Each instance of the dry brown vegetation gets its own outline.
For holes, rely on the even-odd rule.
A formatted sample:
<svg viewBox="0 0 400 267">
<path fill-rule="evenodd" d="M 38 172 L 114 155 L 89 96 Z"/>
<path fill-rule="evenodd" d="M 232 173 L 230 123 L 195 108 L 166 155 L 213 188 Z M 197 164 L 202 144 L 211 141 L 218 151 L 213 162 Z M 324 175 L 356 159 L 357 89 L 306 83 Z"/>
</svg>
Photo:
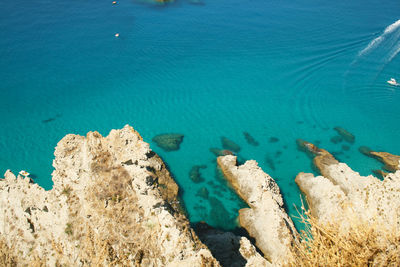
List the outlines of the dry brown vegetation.
<svg viewBox="0 0 400 267">
<path fill-rule="evenodd" d="M 354 215 L 349 215 L 346 226 L 347 231 L 343 231 L 343 226 L 342 222 L 332 220 L 330 223 L 322 224 L 308 211 L 301 213 L 299 217 L 305 228 L 301 233 L 300 243 L 296 244 L 292 249 L 293 255 L 290 266 L 308 266 L 312 267 L 319 266 L 400 266 L 400 234 L 397 224 L 390 228 L 383 228 L 381 224 L 376 223 L 372 224 L 366 221 L 361 220 Z"/>
</svg>

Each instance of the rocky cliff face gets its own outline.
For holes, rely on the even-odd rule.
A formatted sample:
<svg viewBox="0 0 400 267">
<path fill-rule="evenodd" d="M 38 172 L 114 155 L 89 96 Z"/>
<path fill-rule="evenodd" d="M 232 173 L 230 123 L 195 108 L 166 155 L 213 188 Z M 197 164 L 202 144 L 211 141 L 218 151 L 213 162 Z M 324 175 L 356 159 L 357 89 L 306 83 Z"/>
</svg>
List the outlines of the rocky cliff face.
<svg viewBox="0 0 400 267">
<path fill-rule="evenodd" d="M 189 222 L 180 211 L 177 196 L 178 188 L 161 160 L 131 127 L 127 126 L 120 130 L 112 130 L 106 138 L 95 132 L 89 132 L 86 137 L 74 135 L 68 135 L 61 140 L 56 147 L 53 174 L 54 188 L 47 192 L 37 185 L 30 183 L 29 178 L 16 177 L 8 170 L 5 175 L 5 179 L 0 180 L 0 233 L 3 243 L 10 251 L 11 258 L 18 259 L 18 264 L 38 262 L 51 266 L 58 264 L 71 266 L 82 265 L 119 265 L 154 266 L 218 266 L 219 264 L 189 226 Z"/>
<path fill-rule="evenodd" d="M 265 257 L 274 265 L 284 264 L 287 257 L 290 253 L 290 248 L 297 233 L 292 221 L 285 211 L 282 197 L 278 186 L 275 181 L 258 166 L 256 161 L 247 161 L 244 165 L 237 166 L 236 156 L 226 155 L 228 156 L 218 157 L 217 162 L 227 179 L 242 199 L 251 207 L 239 210 L 239 222 L 242 227 L 246 229 L 251 236 L 255 238 L 257 247 L 263 252 Z"/>
<path fill-rule="evenodd" d="M 262 253 L 245 237 L 223 232 L 204 226 L 197 230 L 202 242 L 191 228 L 187 219 L 183 214 L 177 197 L 178 187 L 171 177 L 164 163 L 131 127 L 127 126 L 120 130 L 112 130 L 106 138 L 95 132 L 89 132 L 86 137 L 68 134 L 56 146 L 53 177 L 54 185 L 52 190 L 46 191 L 30 180 L 6 171 L 4 179 L 0 179 L 0 264 L 25 265 L 43 264 L 49 266 L 61 265 L 74 266 L 115 266 L 221 266 L 280 266 L 293 263 L 293 250 L 299 243 L 298 234 L 290 218 L 284 210 L 283 200 L 276 182 L 252 160 L 238 167 L 235 156 L 229 155 L 218 157 L 217 162 L 229 182 L 249 207 L 239 211 L 239 222 L 255 240 L 255 244 Z M 400 171 L 386 175 L 384 181 L 371 176 L 363 177 L 343 163 L 338 162 L 329 152 L 300 139 L 297 144 L 306 152 L 314 157 L 314 163 L 322 175 L 316 177 L 312 174 L 300 173 L 296 178 L 296 182 L 306 197 L 313 216 L 321 223 L 337 223 L 342 231 L 347 231 L 354 220 L 365 222 L 378 232 L 380 242 L 385 240 L 385 234 L 400 225 Z M 383 161 L 390 170 L 397 171 L 400 157 L 386 153 L 367 152 Z"/>
<path fill-rule="evenodd" d="M 328 151 L 317 148 L 311 151 L 315 156 L 314 163 L 322 175 L 316 177 L 312 174 L 302 173 L 298 174 L 295 181 L 301 190 L 306 196 L 312 212 L 314 216 L 323 222 L 340 222 L 345 226 L 350 214 L 352 218 L 374 224 L 380 224 L 381 228 L 397 226 L 400 222 L 400 171 L 386 175 L 385 180 L 380 180 L 371 175 L 365 177 L 354 171 L 350 167 L 344 163 L 339 163 Z M 399 157 L 385 152 L 372 152 L 384 162 L 388 165 L 395 166 L 399 165 Z M 393 162 L 397 160 L 397 164 Z M 393 166 L 392 170 L 396 170 Z"/>
</svg>

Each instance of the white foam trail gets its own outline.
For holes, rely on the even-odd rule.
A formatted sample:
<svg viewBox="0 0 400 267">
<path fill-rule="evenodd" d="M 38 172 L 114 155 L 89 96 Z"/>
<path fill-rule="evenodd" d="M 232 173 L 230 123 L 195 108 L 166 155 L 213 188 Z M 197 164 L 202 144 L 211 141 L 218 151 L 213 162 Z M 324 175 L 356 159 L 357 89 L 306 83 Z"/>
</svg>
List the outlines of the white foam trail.
<svg viewBox="0 0 400 267">
<path fill-rule="evenodd" d="M 388 60 L 387 61 L 388 63 L 392 61 L 393 57 L 394 59 L 400 51 L 400 43 L 395 47 L 396 48 L 391 51 L 393 51 Z"/>
<path fill-rule="evenodd" d="M 364 55 L 377 46 L 385 39 L 386 35 L 387 35 L 393 32 L 398 28 L 400 27 L 400 20 L 397 20 L 397 21 L 390 25 L 386 27 L 383 33 L 378 37 L 372 40 L 367 46 L 367 47 L 360 51 L 358 55 L 359 57 Z"/>
</svg>

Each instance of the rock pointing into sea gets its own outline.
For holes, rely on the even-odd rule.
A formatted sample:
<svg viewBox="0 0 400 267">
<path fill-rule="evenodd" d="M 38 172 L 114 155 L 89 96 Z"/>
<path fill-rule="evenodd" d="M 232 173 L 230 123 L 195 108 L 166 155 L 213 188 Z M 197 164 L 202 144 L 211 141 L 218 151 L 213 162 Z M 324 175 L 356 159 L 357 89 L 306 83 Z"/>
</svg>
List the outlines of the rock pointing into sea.
<svg viewBox="0 0 400 267">
<path fill-rule="evenodd" d="M 353 171 L 347 164 L 338 162 L 328 151 L 310 146 L 315 153 L 314 163 L 322 175 L 316 177 L 312 174 L 308 173 L 302 173 L 298 174 L 295 181 L 303 193 L 305 194 L 312 213 L 317 219 L 324 223 L 340 222 L 344 229 L 351 224 L 350 218 L 367 222 L 371 224 L 379 225 L 379 229 L 383 231 L 387 228 L 395 226 L 399 223 L 400 215 L 400 171 L 386 175 L 384 180 L 380 180 L 371 175 L 367 176 L 362 176 L 357 172 Z"/>
<path fill-rule="evenodd" d="M 58 143 L 55 152 L 53 179 L 54 185 L 52 190 L 46 191 L 36 184 L 30 183 L 28 178 L 17 177 L 8 170 L 5 174 L 5 179 L 0 179 L 0 245 L 8 250 L 9 264 L 26 265 L 43 264 L 47 266 L 116 266 L 219 266 L 218 262 L 190 227 L 188 219 L 180 212 L 177 196 L 178 188 L 161 160 L 131 127 L 127 126 L 120 130 L 112 130 L 106 138 L 95 132 L 89 132 L 86 137 L 75 135 L 67 135 Z"/>
<path fill-rule="evenodd" d="M 290 254 L 290 248 L 297 233 L 292 221 L 285 211 L 282 197 L 278 186 L 274 180 L 259 167 L 256 161 L 252 160 L 246 161 L 244 165 L 237 166 L 236 157 L 229 155 L 228 156 L 218 157 L 217 161 L 226 178 L 231 184 L 240 197 L 250 206 L 239 211 L 239 224 L 246 229 L 250 235 L 255 238 L 257 247 L 263 252 L 265 257 L 274 265 L 284 264 L 286 259 Z"/>
</svg>

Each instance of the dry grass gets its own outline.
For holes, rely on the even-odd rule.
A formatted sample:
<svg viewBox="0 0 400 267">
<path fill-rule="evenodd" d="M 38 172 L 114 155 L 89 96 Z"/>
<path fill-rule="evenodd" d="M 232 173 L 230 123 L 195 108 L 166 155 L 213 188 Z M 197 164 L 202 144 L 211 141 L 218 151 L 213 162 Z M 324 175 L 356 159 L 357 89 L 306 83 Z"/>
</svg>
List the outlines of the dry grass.
<svg viewBox="0 0 400 267">
<path fill-rule="evenodd" d="M 345 223 L 333 220 L 329 223 L 321 224 L 316 218 L 312 216 L 310 211 L 305 212 L 303 207 L 299 217 L 305 227 L 305 231 L 301 231 L 301 241 L 292 248 L 293 258 L 291 259 L 290 266 L 374 266 L 400 266 L 400 233 L 396 224 L 392 227 L 379 227 L 383 225 L 376 223 L 372 224 L 366 221 L 361 220 L 353 214 L 349 214 Z M 344 227 L 347 230 L 343 231 Z"/>
</svg>

